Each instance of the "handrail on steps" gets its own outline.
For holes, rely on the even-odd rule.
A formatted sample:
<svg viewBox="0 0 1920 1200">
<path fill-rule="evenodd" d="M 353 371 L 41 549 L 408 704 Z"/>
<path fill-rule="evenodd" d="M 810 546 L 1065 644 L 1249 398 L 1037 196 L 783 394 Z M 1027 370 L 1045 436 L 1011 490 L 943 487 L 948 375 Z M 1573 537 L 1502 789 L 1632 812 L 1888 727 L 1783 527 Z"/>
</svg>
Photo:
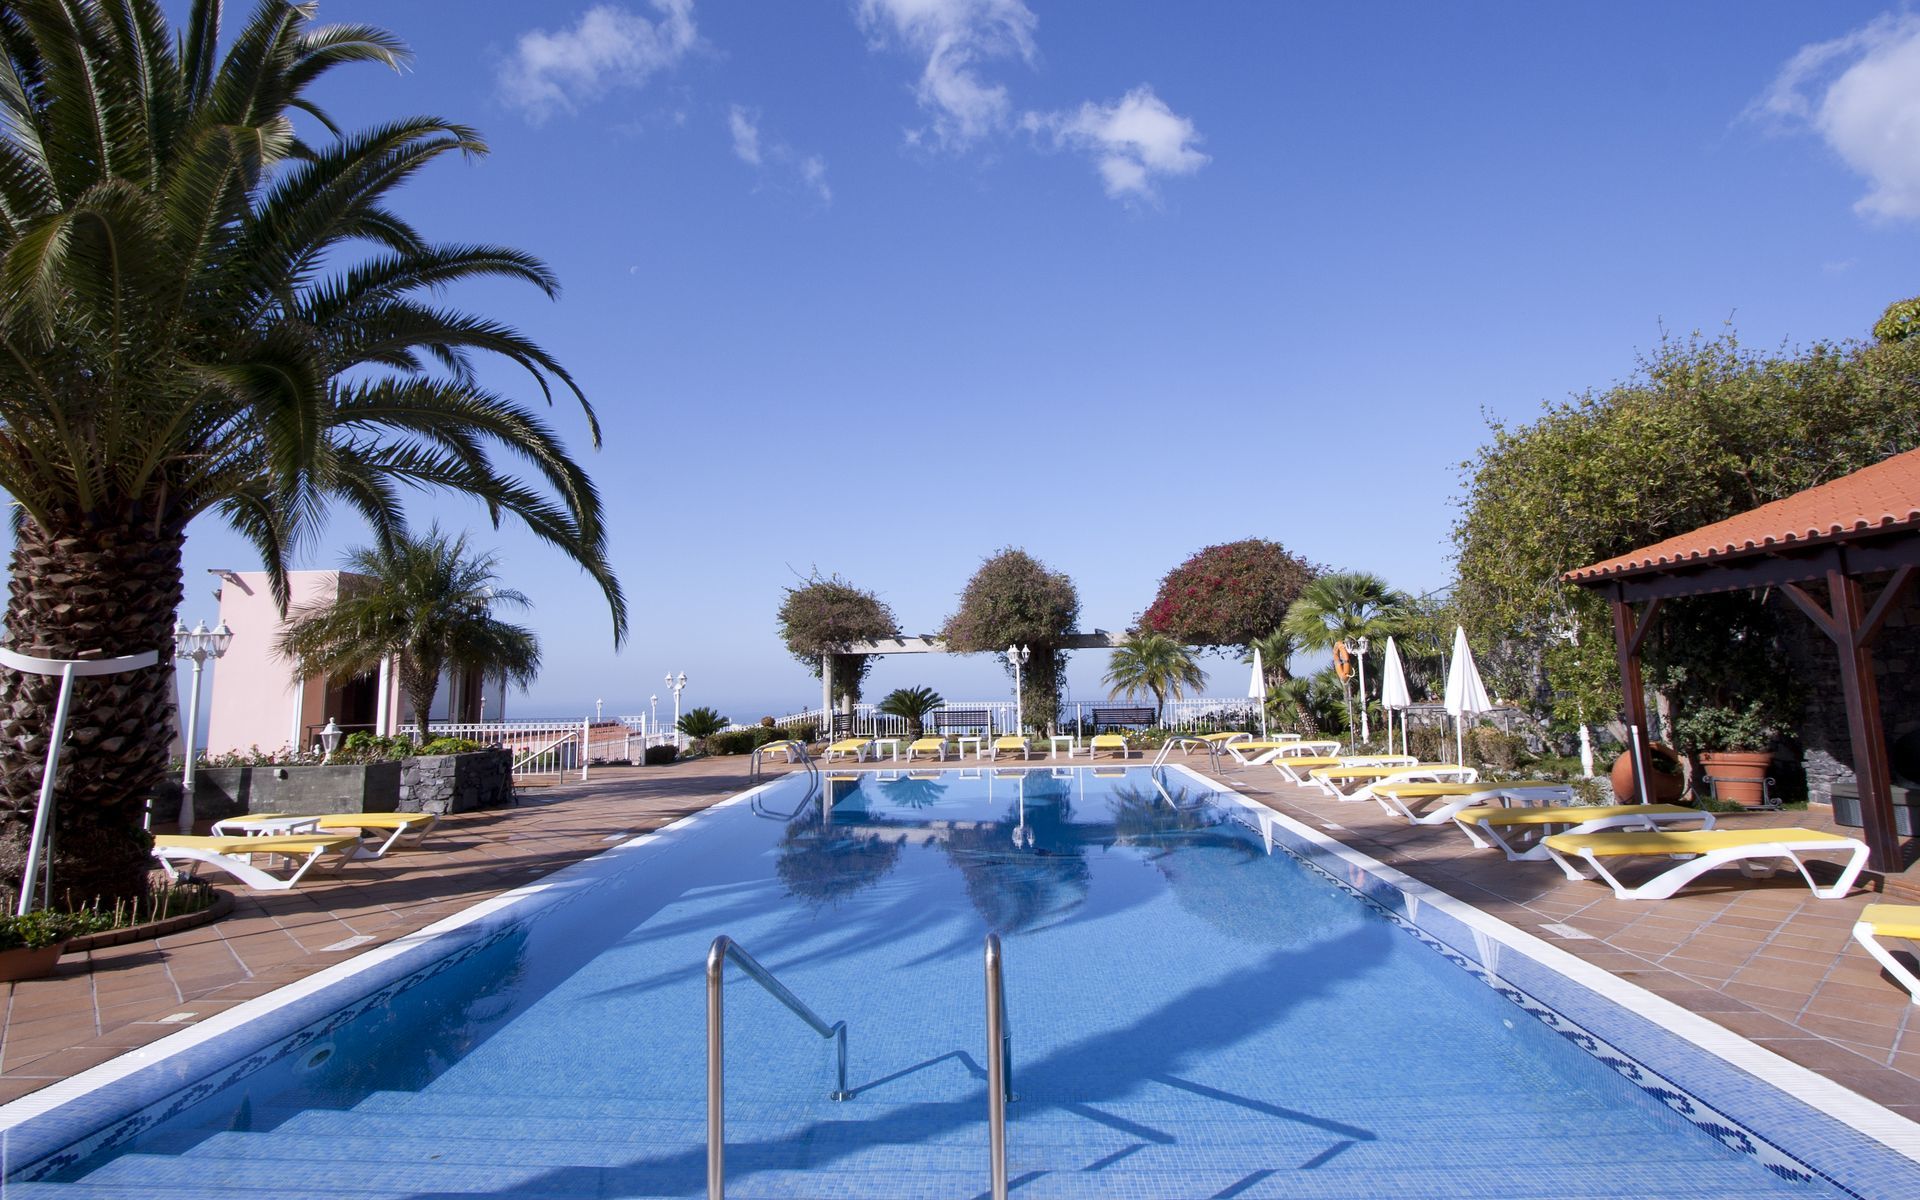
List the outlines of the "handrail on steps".
<svg viewBox="0 0 1920 1200">
<path fill-rule="evenodd" d="M 847 1076 L 846 1021 L 829 1024 L 727 935 L 718 936 L 712 941 L 706 964 L 707 1030 L 707 1091 L 708 1113 L 707 1171 L 709 1200 L 724 1200 L 724 982 L 726 962 L 731 959 L 753 980 L 824 1038 L 836 1041 L 836 1085 L 829 1098 L 838 1101 L 851 1099 Z"/>
<path fill-rule="evenodd" d="M 988 933 L 985 938 L 984 961 L 986 1000 L 986 1045 L 990 1166 L 990 1200 L 1007 1200 L 1008 1190 L 1006 1143 L 1006 1105 L 1015 1098 L 1012 1091 L 1011 1034 L 1007 1021 L 1002 952 L 998 934 Z"/>
</svg>

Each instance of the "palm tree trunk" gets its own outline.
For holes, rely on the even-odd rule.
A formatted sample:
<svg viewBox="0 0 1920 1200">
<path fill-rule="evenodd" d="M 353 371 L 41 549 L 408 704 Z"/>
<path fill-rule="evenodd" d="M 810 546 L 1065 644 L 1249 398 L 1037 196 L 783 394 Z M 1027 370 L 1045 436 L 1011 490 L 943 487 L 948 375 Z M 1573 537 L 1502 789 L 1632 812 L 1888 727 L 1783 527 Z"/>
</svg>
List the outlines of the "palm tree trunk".
<svg viewBox="0 0 1920 1200">
<path fill-rule="evenodd" d="M 144 894 L 152 862 L 142 818 L 146 800 L 166 775 L 175 707 L 171 628 L 182 597 L 181 535 L 135 519 L 117 524 L 81 521 L 50 531 L 30 519 L 22 521 L 13 551 L 4 643 L 22 653 L 51 658 L 116 657 L 160 649 L 162 663 L 150 669 L 75 680 L 55 802 L 51 904 L 130 898 Z M 59 681 L 0 669 L 0 885 L 10 910 L 20 887 Z"/>
<path fill-rule="evenodd" d="M 430 670 L 414 662 L 411 656 L 403 656 L 401 670 L 401 686 L 415 710 L 415 742 L 423 746 L 429 739 L 430 710 L 437 691 L 439 672 L 437 665 Z"/>
</svg>

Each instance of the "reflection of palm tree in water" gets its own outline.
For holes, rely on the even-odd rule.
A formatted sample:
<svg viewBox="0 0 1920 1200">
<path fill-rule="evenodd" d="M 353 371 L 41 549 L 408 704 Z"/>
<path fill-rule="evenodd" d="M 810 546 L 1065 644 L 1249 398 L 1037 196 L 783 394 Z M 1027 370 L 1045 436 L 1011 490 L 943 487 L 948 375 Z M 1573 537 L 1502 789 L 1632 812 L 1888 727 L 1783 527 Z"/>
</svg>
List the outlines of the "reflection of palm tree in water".
<svg viewBox="0 0 1920 1200">
<path fill-rule="evenodd" d="M 1091 877 L 1084 855 L 1090 831 L 1071 822 L 1071 791 L 1066 781 L 1026 771 L 1010 785 L 1016 791 L 1004 817 L 992 826 L 952 829 L 942 846 L 963 877 L 969 898 L 989 927 L 1002 933 L 1026 930 L 1054 922 L 1084 903 Z"/>
<path fill-rule="evenodd" d="M 948 785 L 944 779 L 911 775 L 880 781 L 879 785 L 883 799 L 888 805 L 903 808 L 920 809 L 928 807 L 939 802 Z"/>
<path fill-rule="evenodd" d="M 878 882 L 896 866 L 900 851 L 900 842 L 873 836 L 861 836 L 805 816 L 789 825 L 781 843 L 775 870 L 788 891 L 795 896 L 818 904 L 850 895 Z"/>
</svg>

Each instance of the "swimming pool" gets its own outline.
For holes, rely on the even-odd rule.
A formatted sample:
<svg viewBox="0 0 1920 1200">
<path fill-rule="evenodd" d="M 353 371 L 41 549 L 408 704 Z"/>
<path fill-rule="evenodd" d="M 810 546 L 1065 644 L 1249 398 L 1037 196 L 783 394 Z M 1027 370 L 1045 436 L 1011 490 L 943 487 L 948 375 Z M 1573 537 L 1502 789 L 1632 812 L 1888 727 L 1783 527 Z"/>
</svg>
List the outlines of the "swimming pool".
<svg viewBox="0 0 1920 1200">
<path fill-rule="evenodd" d="M 833 1102 L 831 1049 L 763 992 L 736 976 L 727 991 L 728 1193 L 735 1196 L 978 1196 L 987 1179 L 981 938 L 1002 936 L 1017 1100 L 1009 1109 L 1009 1166 L 1018 1196 L 1800 1196 L 1913 1194 L 1912 1163 L 1656 1029 L 1444 911 L 1293 826 L 1185 771 L 1038 769 L 863 773 L 780 781 L 483 908 L 470 919 L 315 980 L 262 1011 L 153 1046 L 106 1088 L 54 1096 L 6 1131 L 11 1196 L 690 1196 L 704 1194 L 704 957 L 714 936 L 728 933 L 829 1021 L 846 1020 L 853 1099 Z"/>
</svg>

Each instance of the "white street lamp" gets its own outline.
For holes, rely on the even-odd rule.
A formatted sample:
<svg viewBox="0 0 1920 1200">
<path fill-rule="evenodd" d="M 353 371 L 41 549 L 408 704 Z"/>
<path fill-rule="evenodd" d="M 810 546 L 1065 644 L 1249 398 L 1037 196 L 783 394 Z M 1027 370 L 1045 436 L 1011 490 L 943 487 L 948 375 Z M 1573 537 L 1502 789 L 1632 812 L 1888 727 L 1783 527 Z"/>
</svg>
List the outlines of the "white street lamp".
<svg viewBox="0 0 1920 1200">
<path fill-rule="evenodd" d="M 323 750 L 323 763 L 329 760 L 338 749 L 345 732 L 338 726 L 335 718 L 330 716 L 326 724 L 319 733 Z"/>
<path fill-rule="evenodd" d="M 1370 741 L 1370 728 L 1368 710 L 1368 697 L 1365 672 L 1366 656 L 1370 646 L 1369 637 L 1361 636 L 1354 642 L 1354 648 L 1357 652 L 1360 699 L 1360 711 L 1361 741 Z"/>
<path fill-rule="evenodd" d="M 684 749 L 684 739 L 679 731 L 680 719 L 680 695 L 687 685 L 687 674 L 683 671 L 676 676 L 670 671 L 665 678 L 665 683 L 672 690 L 674 699 L 674 730 L 676 746 Z"/>
<path fill-rule="evenodd" d="M 1015 673 L 1016 720 L 1013 732 L 1017 735 L 1025 731 L 1024 720 L 1022 686 L 1022 673 L 1024 666 L 1030 659 L 1030 649 L 1025 646 L 1017 646 L 1010 644 L 1005 652 L 1007 660 Z"/>
<path fill-rule="evenodd" d="M 649 696 L 651 718 L 649 726 L 650 730 L 657 734 L 658 718 L 658 708 L 659 698 L 657 693 Z"/>
<path fill-rule="evenodd" d="M 596 699 L 595 704 L 595 720 L 596 724 L 600 722 L 602 718 L 604 701 L 601 699 Z"/>
<path fill-rule="evenodd" d="M 231 646 L 233 633 L 223 620 L 210 632 L 201 620 L 191 631 L 177 620 L 174 632 L 176 658 L 189 658 L 193 664 L 188 716 L 185 729 L 185 762 L 182 779 L 183 792 L 178 817 L 180 833 L 191 834 L 194 820 L 193 798 L 196 757 L 197 723 L 202 677 L 206 659 L 221 659 Z M 151 828 L 151 814 L 146 823 Z"/>
</svg>

